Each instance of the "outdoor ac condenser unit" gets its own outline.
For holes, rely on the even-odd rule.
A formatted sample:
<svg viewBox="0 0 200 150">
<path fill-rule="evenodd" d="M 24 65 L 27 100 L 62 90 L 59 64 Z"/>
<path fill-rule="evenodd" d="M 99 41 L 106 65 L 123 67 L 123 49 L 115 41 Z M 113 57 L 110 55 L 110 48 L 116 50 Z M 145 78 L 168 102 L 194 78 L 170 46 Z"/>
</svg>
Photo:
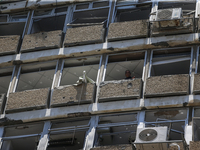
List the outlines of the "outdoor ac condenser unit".
<svg viewBox="0 0 200 150">
<path fill-rule="evenodd" d="M 137 150 L 167 150 L 167 143 L 163 143 L 167 141 L 167 137 L 168 129 L 167 127 L 149 127 L 147 128 L 137 128 L 136 139 L 136 141 L 134 142 L 137 148 Z"/>
<path fill-rule="evenodd" d="M 156 12 L 156 21 L 168 20 L 175 19 L 180 19 L 182 16 L 182 8 L 173 8 L 171 9 L 161 9 Z"/>
</svg>

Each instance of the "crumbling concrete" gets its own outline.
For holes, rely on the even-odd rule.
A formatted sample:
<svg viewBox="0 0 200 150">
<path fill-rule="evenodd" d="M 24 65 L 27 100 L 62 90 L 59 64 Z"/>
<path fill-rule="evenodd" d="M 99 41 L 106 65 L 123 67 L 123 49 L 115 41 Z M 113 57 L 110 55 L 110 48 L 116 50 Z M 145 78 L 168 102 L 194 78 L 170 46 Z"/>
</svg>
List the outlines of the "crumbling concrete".
<svg viewBox="0 0 200 150">
<path fill-rule="evenodd" d="M 106 146 L 102 146 L 94 148 L 89 149 L 91 150 L 133 150 L 132 147 L 132 145 L 130 144 L 125 144 L 123 145 L 116 145 Z"/>
<path fill-rule="evenodd" d="M 103 25 L 96 25 L 92 26 L 80 27 L 75 28 L 71 28 L 67 29 L 66 35 L 65 37 L 64 46 L 83 45 L 81 44 L 83 44 L 100 43 L 104 41 L 105 32 L 105 28 L 104 30 Z"/>
<path fill-rule="evenodd" d="M 160 21 L 152 22 L 151 27 L 151 34 L 152 36 L 169 35 L 188 33 L 192 33 L 193 31 L 194 26 L 193 21 L 193 17 L 191 16 L 192 17 L 188 16 L 190 17 L 186 18 L 174 20 Z"/>
<path fill-rule="evenodd" d="M 178 75 L 169 75 L 157 76 L 149 77 L 146 82 L 145 97 L 152 97 L 161 96 L 178 95 L 189 94 L 189 75 L 187 74 L 182 74 Z"/>
<path fill-rule="evenodd" d="M 6 113 L 18 111 L 22 111 L 26 110 L 37 109 L 45 108 L 47 104 L 47 101 L 49 97 L 50 88 L 41 88 L 43 89 L 26 90 L 26 91 L 11 93 L 9 95 L 6 108 Z"/>
<path fill-rule="evenodd" d="M 194 74 L 194 81 L 193 94 L 200 94 L 200 74 Z"/>
<path fill-rule="evenodd" d="M 192 150 L 199 150 L 200 148 L 200 141 L 195 141 L 197 142 L 191 141 L 190 142 L 189 149 Z"/>
<path fill-rule="evenodd" d="M 0 94 L 0 113 L 2 114 L 4 110 L 6 98 L 6 94 L 4 93 L 5 94 Z"/>
<path fill-rule="evenodd" d="M 142 81 L 141 78 L 137 78 L 132 80 L 128 80 L 110 81 L 105 81 L 100 83 L 99 101 L 99 102 L 103 101 L 116 100 L 127 99 L 138 98 L 140 97 Z"/>
<path fill-rule="evenodd" d="M 147 37 L 148 29 L 148 24 L 147 20 L 138 20 L 134 21 L 122 22 L 111 23 L 109 27 L 108 36 L 108 41 L 118 40 L 123 39 L 138 38 L 143 37 Z"/>
<path fill-rule="evenodd" d="M 52 97 L 51 104 L 52 107 L 59 106 L 70 105 L 75 104 L 88 103 L 92 103 L 94 99 L 96 88 L 95 89 L 96 85 L 94 84 L 89 83 L 87 84 L 82 84 L 77 86 L 71 85 L 58 87 L 54 89 Z"/>
<path fill-rule="evenodd" d="M 57 48 L 61 47 L 62 33 L 62 31 L 61 30 L 57 30 L 55 31 L 46 32 L 42 32 L 26 35 L 25 34 L 23 41 L 21 49 L 21 52 L 35 51 L 44 49 Z"/>
<path fill-rule="evenodd" d="M 1 44 L 0 49 L 0 54 L 13 54 L 17 53 L 17 50 L 20 38 L 20 35 L 10 35 L 8 36 L 0 36 L 0 46 Z"/>
</svg>

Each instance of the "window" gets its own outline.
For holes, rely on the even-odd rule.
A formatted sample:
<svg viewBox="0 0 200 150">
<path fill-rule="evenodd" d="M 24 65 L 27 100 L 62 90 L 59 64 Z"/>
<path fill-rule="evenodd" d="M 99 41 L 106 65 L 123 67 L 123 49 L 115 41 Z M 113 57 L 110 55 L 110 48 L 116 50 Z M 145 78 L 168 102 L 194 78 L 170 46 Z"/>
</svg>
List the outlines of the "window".
<svg viewBox="0 0 200 150">
<path fill-rule="evenodd" d="M 1 82 L 0 87 L 0 94 L 7 93 L 8 91 L 9 85 L 11 81 L 13 69 L 13 67 L 7 67 L 5 68 L 1 68 L 0 71 L 0 84 Z"/>
<path fill-rule="evenodd" d="M 131 53 L 121 54 L 113 55 L 109 55 L 107 64 L 106 68 L 105 81 L 114 80 L 120 80 L 125 79 L 125 72 L 126 70 L 130 70 L 132 78 L 133 77 L 138 78 L 142 78 L 143 71 L 144 61 L 145 52 L 138 52 L 136 53 Z"/>
<path fill-rule="evenodd" d="M 171 75 L 176 74 L 189 74 L 190 70 L 191 53 L 191 49 L 189 48 L 184 48 L 182 49 L 161 50 L 153 51 L 152 58 L 152 64 L 150 69 L 151 71 L 151 76 Z"/>
<path fill-rule="evenodd" d="M 188 110 L 186 109 L 170 109 L 166 110 L 160 110 L 150 111 L 146 111 L 145 116 L 145 126 L 148 127 L 152 127 L 167 126 L 169 131 L 169 136 L 168 140 L 182 140 L 182 136 L 184 133 L 185 125 L 187 120 L 187 116 Z"/>
<path fill-rule="evenodd" d="M 55 71 L 56 63 L 56 61 L 51 61 L 53 62 L 38 63 L 23 65 L 21 67 L 21 72 L 19 78 L 18 85 L 16 90 L 17 92 L 20 91 L 33 89 L 37 89 L 42 88 L 51 87 Z"/>
<path fill-rule="evenodd" d="M 42 132 L 43 128 L 43 123 L 40 123 L 36 124 L 29 124 L 17 125 L 9 127 L 6 127 L 4 131 L 4 135 L 2 139 L 3 141 L 2 149 L 11 150 L 21 150 L 32 149 L 32 150 L 36 149 L 40 138 L 40 133 Z"/>
<path fill-rule="evenodd" d="M 90 122 L 90 117 L 86 118 L 74 119 L 64 120 L 52 122 L 52 126 L 50 130 L 50 136 L 47 150 L 62 150 L 67 149 L 74 150 L 81 149 L 83 148 L 86 134 L 86 132 L 89 128 Z"/>
<path fill-rule="evenodd" d="M 113 114 L 99 117 L 99 121 L 97 129 L 95 146 L 102 146 L 113 145 L 126 144 L 130 144 L 133 142 L 134 142 L 136 136 L 137 122 L 137 113 L 127 113 L 125 114 Z"/>
<path fill-rule="evenodd" d="M 90 78 L 95 82 L 96 82 L 98 72 L 99 68 L 99 64 L 100 56 L 96 56 L 94 57 L 81 58 L 75 59 L 69 59 L 65 60 L 64 64 L 64 68 L 62 72 L 62 76 L 60 85 L 68 85 L 75 84 L 78 80 L 80 76 L 83 76 L 83 71 L 86 71 L 86 75 Z"/>
</svg>

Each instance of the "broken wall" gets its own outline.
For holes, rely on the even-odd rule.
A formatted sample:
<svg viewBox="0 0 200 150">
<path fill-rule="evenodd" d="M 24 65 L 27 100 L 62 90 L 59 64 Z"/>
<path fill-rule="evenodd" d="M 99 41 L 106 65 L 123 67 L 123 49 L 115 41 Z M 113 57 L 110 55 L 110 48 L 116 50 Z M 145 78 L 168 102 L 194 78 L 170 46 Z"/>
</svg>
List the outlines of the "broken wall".
<svg viewBox="0 0 200 150">
<path fill-rule="evenodd" d="M 0 54 L 12 54 L 17 53 L 18 46 L 20 38 L 20 35 L 9 35 L 7 36 L 0 36 L 0 46 L 1 44 L 0 49 Z"/>
<path fill-rule="evenodd" d="M 171 75 L 155 76 L 147 78 L 146 82 L 145 97 L 152 97 L 161 96 L 178 95 L 189 94 L 189 75 L 187 74 L 181 74 L 177 75 Z"/>
<path fill-rule="evenodd" d="M 122 39 L 127 39 L 134 38 L 147 37 L 148 31 L 148 20 L 137 20 L 135 21 L 120 22 L 112 23 L 110 24 L 108 34 L 108 41 L 110 41 Z"/>
<path fill-rule="evenodd" d="M 137 79 L 129 80 L 125 80 L 105 81 L 100 83 L 99 101 L 99 102 L 104 101 L 114 100 L 127 99 L 138 98 L 140 97 L 142 82 L 141 78 L 135 78 Z"/>
<path fill-rule="evenodd" d="M 7 101 L 6 112 L 21 111 L 25 110 L 36 109 L 45 108 L 47 104 L 47 101 L 49 97 L 50 88 L 41 88 L 43 89 L 38 89 L 28 90 L 20 92 L 10 93 Z"/>
<path fill-rule="evenodd" d="M 65 37 L 64 46 L 68 46 L 79 45 L 86 44 L 99 43 L 104 42 L 105 30 L 103 27 L 103 25 L 96 25 L 92 26 L 88 26 L 82 27 L 71 28 L 67 29 L 66 35 Z"/>
<path fill-rule="evenodd" d="M 51 106 L 55 107 L 56 106 L 61 106 L 73 104 L 90 103 L 92 103 L 94 99 L 96 88 L 95 89 L 96 85 L 95 84 L 87 83 L 88 84 L 83 84 L 76 86 L 73 85 L 61 86 L 54 89 L 53 92 L 51 103 Z"/>
<path fill-rule="evenodd" d="M 62 33 L 62 31 L 60 30 L 55 30 L 57 31 L 42 32 L 26 35 L 24 37 L 21 49 L 21 52 L 35 51 L 44 49 L 57 48 L 61 47 Z"/>
</svg>

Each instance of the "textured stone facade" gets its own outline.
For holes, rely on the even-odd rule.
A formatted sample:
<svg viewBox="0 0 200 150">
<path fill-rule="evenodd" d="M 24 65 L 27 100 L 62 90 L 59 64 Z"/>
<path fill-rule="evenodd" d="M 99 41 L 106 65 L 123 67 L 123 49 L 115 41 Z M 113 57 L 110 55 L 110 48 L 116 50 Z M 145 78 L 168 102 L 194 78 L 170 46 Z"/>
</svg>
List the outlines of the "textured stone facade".
<svg viewBox="0 0 200 150">
<path fill-rule="evenodd" d="M 108 36 L 108 41 L 110 41 L 122 39 L 127 39 L 134 38 L 147 37 L 148 28 L 148 24 L 147 20 L 138 20 L 134 21 L 122 22 L 111 23 L 109 27 Z"/>
<path fill-rule="evenodd" d="M 95 25 L 93 26 L 87 26 L 83 27 L 71 28 L 67 29 L 66 35 L 65 37 L 64 46 L 68 46 L 79 45 L 85 44 L 100 43 L 104 41 L 105 32 L 105 28 L 104 30 L 103 25 Z"/>
<path fill-rule="evenodd" d="M 191 141 L 190 142 L 189 149 L 192 150 L 199 150 L 200 148 L 200 141 L 195 141 L 197 142 Z"/>
<path fill-rule="evenodd" d="M 46 32 L 42 32 L 26 35 L 25 34 L 23 41 L 21 49 L 21 52 L 34 51 L 45 49 L 53 48 L 57 48 L 61 47 L 61 42 L 62 32 L 61 30 L 58 30 L 54 31 Z"/>
<path fill-rule="evenodd" d="M 138 78 L 136 79 L 131 80 L 107 81 L 101 82 L 100 84 L 99 101 L 104 101 L 115 100 L 126 99 L 139 98 L 140 96 L 142 82 L 140 78 Z"/>
<path fill-rule="evenodd" d="M 185 74 L 182 74 L 178 75 L 169 75 L 157 76 L 149 77 L 146 82 L 145 97 L 149 97 L 164 96 L 175 95 L 179 95 L 188 94 L 189 92 L 189 75 Z"/>
<path fill-rule="evenodd" d="M 94 84 L 89 83 L 87 84 L 83 84 L 76 86 L 72 85 L 64 86 L 59 87 L 54 89 L 51 102 L 51 106 L 55 107 L 56 106 L 61 106 L 73 104 L 89 103 L 93 102 L 94 97 L 95 95 L 96 85 Z"/>
<path fill-rule="evenodd" d="M 126 144 L 122 145 L 118 145 L 106 146 L 102 146 L 94 148 L 89 149 L 91 150 L 133 150 L 132 147 L 132 146 L 133 145 L 129 144 L 124 145 Z"/>
<path fill-rule="evenodd" d="M 47 104 L 47 101 L 49 97 L 49 93 L 50 89 L 48 88 L 44 88 L 42 89 L 38 89 L 28 90 L 20 92 L 10 93 L 8 99 L 6 108 L 6 112 L 16 111 L 20 111 L 34 109 L 45 108 Z"/>
<path fill-rule="evenodd" d="M 195 94 L 199 94 L 200 92 L 200 74 L 194 74 L 194 82 L 193 93 Z"/>
<path fill-rule="evenodd" d="M 0 36 L 0 46 L 1 44 L 0 49 L 0 54 L 12 54 L 17 53 L 17 50 L 20 38 L 20 35 L 11 35 L 9 36 Z"/>
</svg>

